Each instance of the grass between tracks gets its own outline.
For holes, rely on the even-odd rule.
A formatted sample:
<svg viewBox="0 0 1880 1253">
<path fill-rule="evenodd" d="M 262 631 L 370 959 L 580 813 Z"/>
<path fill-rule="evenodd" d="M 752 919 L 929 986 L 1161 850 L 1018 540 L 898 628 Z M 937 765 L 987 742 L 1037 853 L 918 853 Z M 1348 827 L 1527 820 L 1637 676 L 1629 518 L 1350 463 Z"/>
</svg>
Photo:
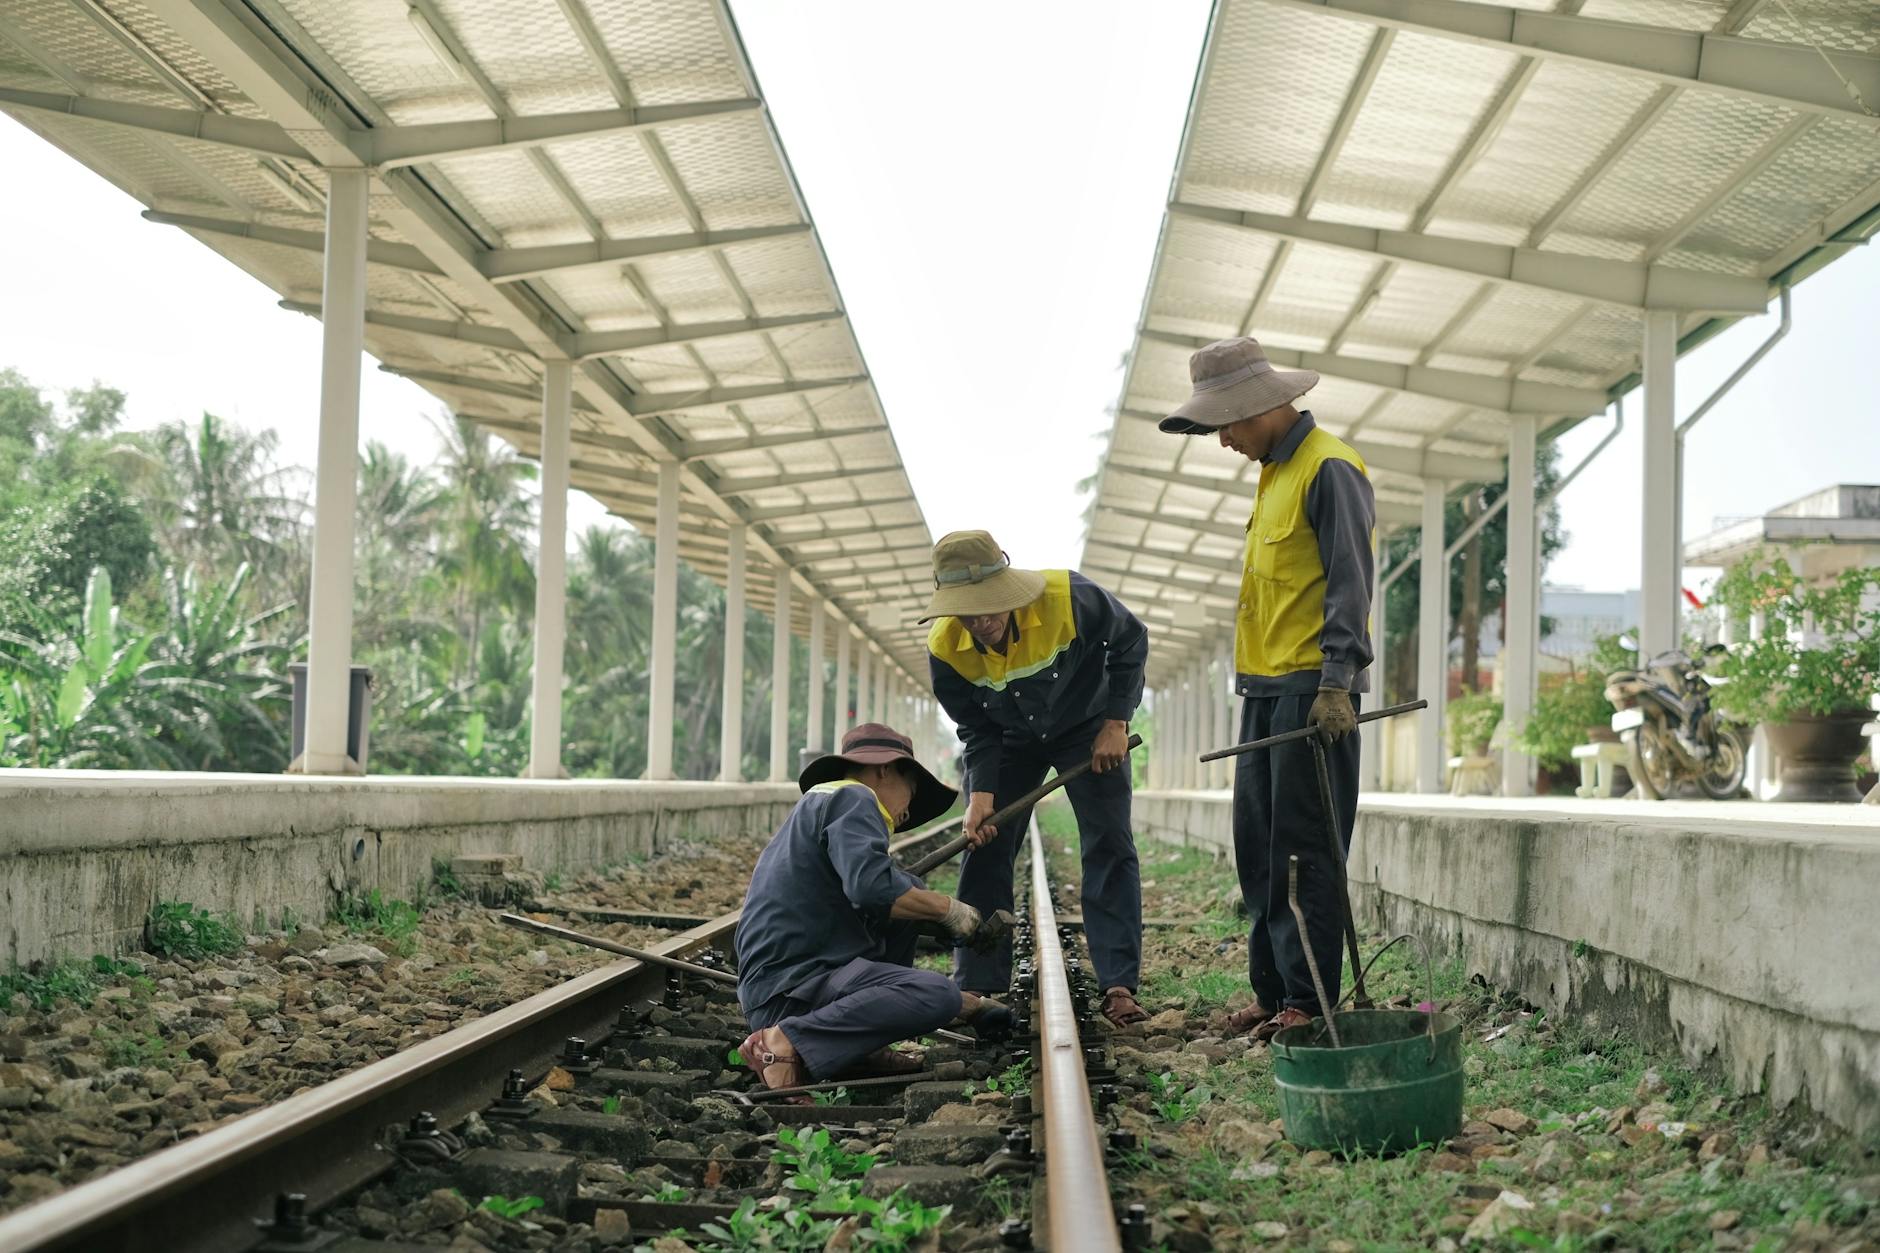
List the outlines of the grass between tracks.
<svg viewBox="0 0 1880 1253">
<path fill-rule="evenodd" d="M 1516 998 L 1468 978 L 1460 958 L 1436 960 L 1433 998 L 1464 1023 L 1465 1136 L 1389 1158 L 1342 1159 L 1300 1151 L 1275 1136 L 1279 1108 L 1267 1050 L 1219 1038 L 1207 1019 L 1247 1003 L 1245 930 L 1231 867 L 1205 852 L 1143 843 L 1144 916 L 1194 918 L 1192 925 L 1146 931 L 1141 999 L 1152 1014 L 1179 1008 L 1187 1020 L 1160 1037 L 1115 1040 L 1126 1071 L 1136 1049 L 1150 1089 L 1132 1098 L 1123 1120 L 1145 1133 L 1143 1147 L 1119 1168 L 1116 1181 L 1157 1214 L 1156 1247 L 1173 1250 L 1280 1246 L 1319 1249 L 1471 1248 L 1810 1250 L 1880 1248 L 1880 1144 L 1851 1142 L 1795 1108 L 1778 1112 L 1762 1097 L 1735 1097 L 1721 1077 L 1653 1052 L 1628 1036 L 1549 1019 Z M 1368 979 L 1375 999 L 1429 997 L 1420 958 L 1400 944 L 1379 958 Z M 1075 823 L 1067 804 L 1051 804 L 1038 815 L 1055 875 L 1076 882 Z M 1371 936 L 1361 946 L 1369 957 L 1385 937 Z"/>
</svg>

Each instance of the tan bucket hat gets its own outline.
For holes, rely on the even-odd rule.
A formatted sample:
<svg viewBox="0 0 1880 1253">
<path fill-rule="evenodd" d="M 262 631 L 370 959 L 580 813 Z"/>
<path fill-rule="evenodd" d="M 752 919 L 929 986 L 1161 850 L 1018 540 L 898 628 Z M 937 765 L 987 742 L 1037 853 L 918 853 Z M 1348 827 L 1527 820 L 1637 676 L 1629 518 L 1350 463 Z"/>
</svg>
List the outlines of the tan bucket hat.
<svg viewBox="0 0 1880 1253">
<path fill-rule="evenodd" d="M 1039 572 L 1012 567 L 1006 554 L 987 531 L 977 530 L 948 533 L 939 540 L 933 551 L 935 591 L 920 622 L 925 623 L 940 617 L 965 617 L 1011 612 L 1035 601 L 1045 591 L 1046 578 Z"/>
<path fill-rule="evenodd" d="M 1283 371 L 1275 369 L 1256 340 L 1247 336 L 1212 342 L 1190 355 L 1190 371 L 1193 393 L 1188 401 L 1159 423 L 1160 431 L 1177 434 L 1209 434 L 1234 422 L 1274 410 L 1298 398 L 1318 383 L 1320 375 L 1311 370 Z"/>
<path fill-rule="evenodd" d="M 915 789 L 906 818 L 898 829 L 909 829 L 926 824 L 943 815 L 957 800 L 958 792 L 940 781 L 914 756 L 912 739 L 883 724 L 866 722 L 845 733 L 840 752 L 823 754 L 803 769 L 798 779 L 800 790 L 806 793 L 814 786 L 844 777 L 852 767 L 905 761 L 915 774 Z"/>
</svg>

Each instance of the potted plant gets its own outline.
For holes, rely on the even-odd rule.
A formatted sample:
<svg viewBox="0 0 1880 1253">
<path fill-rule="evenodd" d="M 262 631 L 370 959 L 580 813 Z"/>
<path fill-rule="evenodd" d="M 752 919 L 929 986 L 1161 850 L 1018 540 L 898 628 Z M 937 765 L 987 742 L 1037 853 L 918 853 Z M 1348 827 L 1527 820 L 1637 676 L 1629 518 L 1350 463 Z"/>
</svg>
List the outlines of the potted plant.
<svg viewBox="0 0 1880 1253">
<path fill-rule="evenodd" d="M 1861 733 L 1870 694 L 1880 685 L 1880 567 L 1852 568 L 1826 583 L 1809 586 L 1781 556 L 1756 552 L 1724 573 L 1711 599 L 1724 605 L 1739 628 L 1760 613 L 1765 623 L 1757 639 L 1736 641 L 1715 669 L 1725 681 L 1712 697 L 1720 710 L 1735 720 L 1761 724 L 1770 750 L 1779 759 L 1779 800 L 1858 801 L 1852 765 L 1867 747 Z"/>
<path fill-rule="evenodd" d="M 1574 771 L 1573 749 L 1581 744 L 1617 741 L 1609 726 L 1613 708 L 1603 695 L 1608 674 L 1636 666 L 1636 658 L 1621 645 L 1617 634 L 1597 638 L 1591 658 L 1572 665 L 1567 674 L 1543 682 L 1528 718 L 1515 734 L 1515 745 L 1546 770 L 1563 774 Z"/>
</svg>

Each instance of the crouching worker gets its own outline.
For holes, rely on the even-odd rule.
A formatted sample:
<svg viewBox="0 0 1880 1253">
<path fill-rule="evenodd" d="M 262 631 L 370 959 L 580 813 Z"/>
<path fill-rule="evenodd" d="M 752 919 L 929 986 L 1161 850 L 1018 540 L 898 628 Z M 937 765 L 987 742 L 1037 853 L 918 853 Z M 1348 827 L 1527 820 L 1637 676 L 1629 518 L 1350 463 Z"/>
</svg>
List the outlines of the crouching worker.
<svg viewBox="0 0 1880 1253">
<path fill-rule="evenodd" d="M 885 1047 L 961 1020 L 983 1032 L 1010 1023 L 1009 1012 L 994 1002 L 960 990 L 946 974 L 911 968 L 915 942 L 926 925 L 937 925 L 953 944 L 969 942 L 982 924 L 977 910 L 926 887 L 888 854 L 889 833 L 933 821 L 951 807 L 958 794 L 914 760 L 910 739 L 880 724 L 863 724 L 845 735 L 841 752 L 814 760 L 798 779 L 804 795 L 761 855 L 751 877 L 736 935 L 740 1002 L 752 1031 L 738 1051 L 769 1089 L 861 1074 L 919 1070 L 919 1063 Z"/>
</svg>

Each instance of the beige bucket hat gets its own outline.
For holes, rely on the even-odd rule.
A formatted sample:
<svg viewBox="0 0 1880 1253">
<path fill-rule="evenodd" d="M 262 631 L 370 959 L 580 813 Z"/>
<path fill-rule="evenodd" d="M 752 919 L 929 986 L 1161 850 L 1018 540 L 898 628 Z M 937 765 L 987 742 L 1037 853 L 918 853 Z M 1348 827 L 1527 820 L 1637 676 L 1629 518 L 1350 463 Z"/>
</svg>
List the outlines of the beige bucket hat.
<svg viewBox="0 0 1880 1253">
<path fill-rule="evenodd" d="M 1011 567 L 1009 558 L 987 531 L 977 530 L 948 533 L 939 540 L 933 551 L 935 591 L 920 622 L 925 623 L 940 617 L 965 617 L 1011 612 L 1033 602 L 1043 593 L 1047 582 L 1040 572 Z"/>
<path fill-rule="evenodd" d="M 1212 342 L 1190 355 L 1190 371 L 1193 393 L 1188 401 L 1159 423 L 1160 431 L 1177 434 L 1208 434 L 1237 421 L 1271 411 L 1292 402 L 1317 384 L 1321 376 L 1311 370 L 1283 371 L 1275 369 L 1256 340 L 1247 336 Z"/>
</svg>

